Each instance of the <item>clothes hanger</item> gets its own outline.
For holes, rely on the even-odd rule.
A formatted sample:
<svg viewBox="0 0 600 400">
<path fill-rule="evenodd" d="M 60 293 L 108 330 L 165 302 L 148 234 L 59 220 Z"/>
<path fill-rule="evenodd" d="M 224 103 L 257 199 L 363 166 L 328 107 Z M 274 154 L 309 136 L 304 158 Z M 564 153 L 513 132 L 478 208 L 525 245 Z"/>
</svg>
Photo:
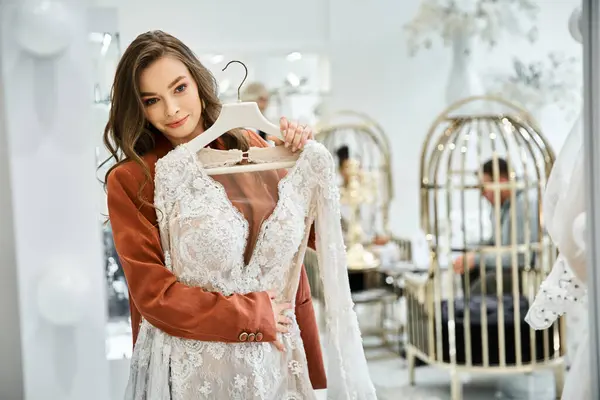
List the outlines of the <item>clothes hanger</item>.
<svg viewBox="0 0 600 400">
<path fill-rule="evenodd" d="M 214 124 L 200 135 L 185 144 L 189 151 L 193 153 L 198 153 L 208 145 L 226 132 L 238 128 L 252 128 L 261 130 L 271 136 L 282 139 L 280 128 L 266 119 L 259 110 L 258 105 L 254 102 L 242 102 L 240 92 L 242 86 L 246 80 L 248 75 L 248 69 L 244 63 L 236 60 L 231 60 L 221 71 L 225 71 L 230 64 L 235 63 L 239 63 L 244 67 L 245 75 L 237 90 L 238 98 L 238 103 L 223 104 L 220 114 Z M 294 161 L 274 162 L 265 162 L 258 164 L 248 164 L 225 167 L 212 168 L 207 170 L 208 175 L 225 174 L 240 172 L 262 171 L 275 169 L 288 168 L 294 165 L 298 155 L 288 150 L 289 155 L 286 159 L 293 158 Z M 246 153 L 242 153 L 239 161 L 246 160 L 252 163 L 251 152 Z M 262 149 L 261 154 L 264 155 L 268 153 L 267 149 Z M 281 149 L 277 149 L 277 153 L 281 153 Z"/>
<path fill-rule="evenodd" d="M 258 129 L 272 136 L 282 139 L 279 127 L 269 121 L 263 116 L 255 102 L 241 102 L 241 88 L 246 80 L 248 75 L 248 70 L 245 64 L 237 60 L 232 60 L 221 71 L 225 71 L 231 63 L 239 63 L 244 67 L 245 73 L 244 77 L 237 90 L 238 103 L 223 104 L 220 114 L 214 124 L 200 135 L 187 143 L 186 145 L 190 151 L 197 152 L 199 151 L 228 131 L 238 128 L 250 128 Z"/>
</svg>

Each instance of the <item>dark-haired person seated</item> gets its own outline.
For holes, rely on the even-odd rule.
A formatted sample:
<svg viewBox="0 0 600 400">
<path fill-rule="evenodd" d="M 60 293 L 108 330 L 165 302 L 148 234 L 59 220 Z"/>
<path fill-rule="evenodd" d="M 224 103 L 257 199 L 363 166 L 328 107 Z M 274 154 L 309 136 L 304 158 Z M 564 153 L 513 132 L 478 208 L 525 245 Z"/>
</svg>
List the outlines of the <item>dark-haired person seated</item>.
<svg viewBox="0 0 600 400">
<path fill-rule="evenodd" d="M 495 246 L 497 240 L 500 246 L 523 245 L 538 242 L 539 238 L 538 212 L 539 213 L 537 192 L 520 189 L 516 190 L 513 197 L 513 189 L 500 187 L 498 199 L 493 187 L 488 184 L 494 183 L 494 162 L 497 163 L 498 183 L 508 183 L 510 179 L 510 167 L 506 160 L 500 158 L 495 160 L 490 160 L 484 163 L 481 170 L 483 182 L 482 195 L 492 206 L 492 238 L 480 244 L 484 246 Z M 482 290 L 482 285 L 485 284 L 485 294 L 497 294 L 497 255 L 494 251 L 486 254 L 479 254 L 475 252 L 468 252 L 463 256 L 458 257 L 453 264 L 454 271 L 459 274 L 469 273 L 469 286 L 471 294 L 480 294 Z M 508 294 L 512 293 L 512 271 L 513 255 L 511 251 L 503 251 L 500 257 L 503 279 L 502 278 L 503 288 L 502 292 Z M 500 237 L 496 238 L 496 226 L 495 209 L 497 200 L 499 200 L 500 214 Z M 517 252 L 518 269 L 524 268 L 527 261 L 526 251 Z M 513 244 L 513 214 L 516 222 L 516 239 Z M 480 277 L 480 262 L 484 265 L 486 272 L 485 277 Z M 529 255 L 529 265 L 533 263 L 535 255 L 532 251 Z M 462 285 L 466 285 L 465 278 Z"/>
</svg>

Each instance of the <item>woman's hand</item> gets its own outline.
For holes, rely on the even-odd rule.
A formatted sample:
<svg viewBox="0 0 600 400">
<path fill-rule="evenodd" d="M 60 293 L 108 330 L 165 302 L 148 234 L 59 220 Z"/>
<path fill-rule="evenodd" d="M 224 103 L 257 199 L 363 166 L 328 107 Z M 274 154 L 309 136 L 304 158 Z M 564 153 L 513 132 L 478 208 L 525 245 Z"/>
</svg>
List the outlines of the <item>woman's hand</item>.
<svg viewBox="0 0 600 400">
<path fill-rule="evenodd" d="M 285 147 L 291 148 L 292 153 L 302 149 L 306 143 L 306 141 L 314 138 L 313 132 L 311 127 L 305 125 L 301 125 L 295 121 L 288 121 L 284 116 L 280 120 L 280 130 L 284 139 L 283 141 L 277 138 L 269 137 L 268 139 L 272 141 L 277 145 L 285 145 Z"/>
<path fill-rule="evenodd" d="M 292 304 L 288 302 L 286 303 L 276 303 L 275 300 L 276 295 L 273 291 L 268 291 L 269 296 L 271 300 L 276 327 L 276 331 L 280 333 L 289 333 L 289 326 L 292 322 L 289 318 L 284 315 L 287 310 L 292 309 Z M 285 349 L 281 342 L 277 340 L 273 343 L 277 349 L 283 352 Z"/>
</svg>

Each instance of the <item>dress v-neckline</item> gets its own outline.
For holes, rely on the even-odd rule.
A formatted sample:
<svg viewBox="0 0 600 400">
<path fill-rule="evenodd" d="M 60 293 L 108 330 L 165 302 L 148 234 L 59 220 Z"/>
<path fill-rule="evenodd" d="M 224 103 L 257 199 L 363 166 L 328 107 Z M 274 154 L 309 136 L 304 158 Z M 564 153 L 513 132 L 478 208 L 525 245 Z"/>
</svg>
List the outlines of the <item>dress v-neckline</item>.
<svg viewBox="0 0 600 400">
<path fill-rule="evenodd" d="M 277 194 L 278 198 L 274 208 L 270 215 L 260 224 L 256 241 L 252 250 L 248 263 L 243 261 L 244 269 L 247 269 L 254 264 L 265 234 L 267 226 L 271 224 L 276 218 L 283 204 L 282 195 L 283 186 L 297 174 L 299 164 L 306 156 L 306 151 L 312 147 L 312 143 L 308 142 L 300 154 L 296 163 L 284 177 L 277 183 Z M 240 221 L 244 229 L 244 253 L 248 247 L 249 231 L 250 223 L 240 210 L 236 207 L 229 198 L 223 184 L 216 180 L 207 173 L 205 168 L 198 158 L 197 154 L 192 152 L 186 148 L 186 150 L 200 176 L 208 182 L 220 192 L 228 208 L 234 213 Z"/>
</svg>

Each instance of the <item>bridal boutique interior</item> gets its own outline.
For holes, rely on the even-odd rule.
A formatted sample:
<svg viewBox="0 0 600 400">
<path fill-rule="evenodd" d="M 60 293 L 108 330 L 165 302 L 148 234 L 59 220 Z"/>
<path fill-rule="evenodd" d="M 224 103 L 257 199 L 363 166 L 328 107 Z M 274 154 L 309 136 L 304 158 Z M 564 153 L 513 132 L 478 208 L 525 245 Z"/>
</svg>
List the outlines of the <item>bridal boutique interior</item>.
<svg viewBox="0 0 600 400">
<path fill-rule="evenodd" d="M 128 283 L 113 241 L 103 181 L 110 164 L 102 135 L 109 117 L 112 81 L 122 53 L 139 33 L 159 29 L 177 37 L 187 44 L 218 81 L 218 97 L 223 103 L 256 102 L 264 116 L 275 123 L 282 116 L 313 127 L 315 139 L 329 150 L 336 164 L 350 289 L 363 337 L 363 345 L 378 400 L 559 399 L 573 358 L 590 323 L 585 305 L 535 331 L 528 311 L 557 258 L 557 248 L 544 228 L 542 192 L 569 132 L 583 129 L 584 58 L 580 0 L 465 0 L 429 0 L 357 2 L 336 0 L 281 2 L 271 0 L 215 2 L 195 1 L 35 0 L 23 3 L 6 0 L 0 3 L 0 187 L 0 265 L 2 269 L 0 368 L 0 400 L 114 400 L 123 398 L 129 375 L 132 341 Z M 318 257 L 309 248 L 304 257 L 319 327 L 325 331 L 325 300 Z M 223 69 L 232 59 L 242 61 L 247 71 L 238 64 Z M 327 399 L 326 389 L 316 395 Z"/>
</svg>

